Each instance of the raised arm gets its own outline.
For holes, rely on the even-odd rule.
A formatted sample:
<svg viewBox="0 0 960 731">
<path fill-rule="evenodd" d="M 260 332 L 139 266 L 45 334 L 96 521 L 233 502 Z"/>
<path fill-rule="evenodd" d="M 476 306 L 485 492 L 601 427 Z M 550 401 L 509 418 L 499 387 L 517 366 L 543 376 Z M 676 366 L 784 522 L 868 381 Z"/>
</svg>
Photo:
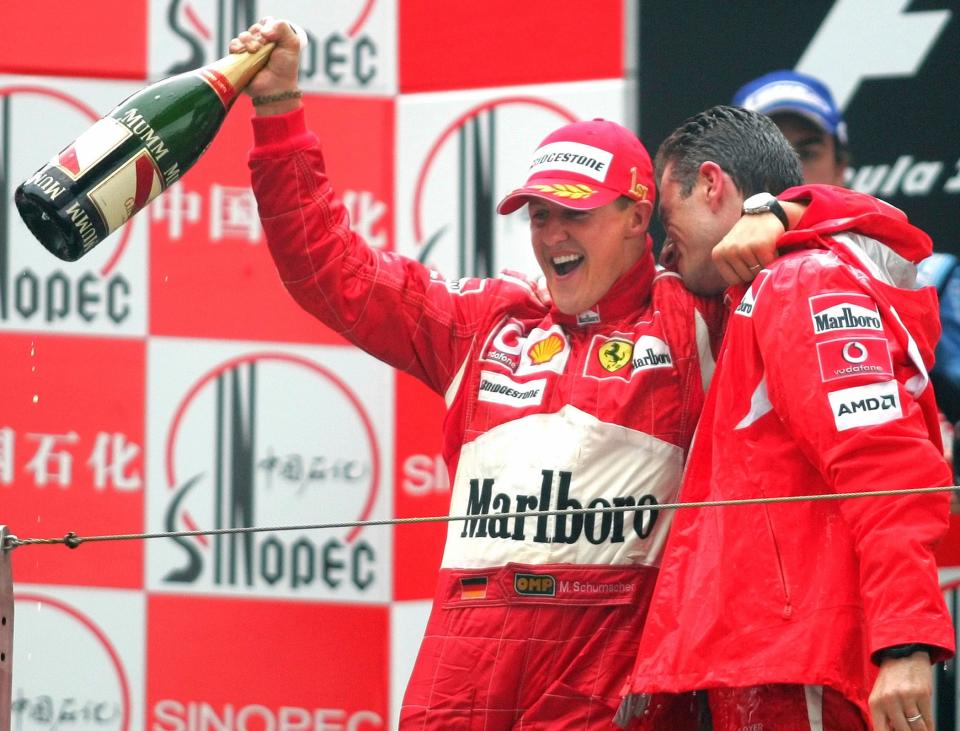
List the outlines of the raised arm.
<svg viewBox="0 0 960 731">
<path fill-rule="evenodd" d="M 302 307 L 369 354 L 419 378 L 439 393 L 445 393 L 470 350 L 481 324 L 502 298 L 528 298 L 533 302 L 532 291 L 497 280 L 474 280 L 450 283 L 415 260 L 372 248 L 350 227 L 349 215 L 329 179 L 317 137 L 307 129 L 304 112 L 296 88 L 300 40 L 287 22 L 268 19 L 258 22 L 231 42 L 231 51 L 254 50 L 263 42 L 277 43 L 269 61 L 248 86 L 257 114 L 253 119 L 255 146 L 250 155 L 253 188 L 269 247 L 284 285 Z"/>
</svg>

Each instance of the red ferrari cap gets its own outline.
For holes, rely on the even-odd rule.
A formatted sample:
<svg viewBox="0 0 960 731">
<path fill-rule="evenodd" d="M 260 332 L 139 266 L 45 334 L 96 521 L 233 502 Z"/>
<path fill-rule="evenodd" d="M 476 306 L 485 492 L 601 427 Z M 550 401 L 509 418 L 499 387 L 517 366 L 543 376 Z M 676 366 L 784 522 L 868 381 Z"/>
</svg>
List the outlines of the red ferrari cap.
<svg viewBox="0 0 960 731">
<path fill-rule="evenodd" d="M 542 198 L 569 208 L 584 210 L 600 207 L 624 195 L 636 200 L 655 200 L 653 169 L 649 154 L 635 134 L 621 125 L 607 120 L 595 119 L 565 125 L 547 136 L 534 153 L 525 185 L 511 192 L 500 201 L 496 212 L 507 215 L 523 206 L 532 197 Z"/>
</svg>

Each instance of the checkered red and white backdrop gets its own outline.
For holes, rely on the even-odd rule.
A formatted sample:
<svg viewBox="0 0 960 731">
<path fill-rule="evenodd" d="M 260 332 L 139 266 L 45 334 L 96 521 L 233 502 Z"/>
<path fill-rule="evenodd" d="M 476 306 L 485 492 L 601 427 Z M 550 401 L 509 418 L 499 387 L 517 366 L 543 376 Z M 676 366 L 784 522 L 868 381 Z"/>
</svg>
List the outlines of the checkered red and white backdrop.
<svg viewBox="0 0 960 731">
<path fill-rule="evenodd" d="M 126 96 L 154 80 L 224 56 L 228 38 L 264 14 L 292 18 L 306 29 L 311 42 L 302 64 L 308 124 L 322 137 L 329 169 L 357 227 L 372 245 L 419 258 L 453 277 L 510 268 L 536 272 L 524 219 L 493 216 L 492 203 L 520 179 L 530 152 L 543 135 L 568 119 L 601 116 L 629 123 L 631 82 L 624 61 L 624 0 L 578 3 L 500 0 L 477 4 L 398 0 L 155 0 L 128 2 L 91 0 L 48 8 L 56 23 L 27 2 L 6 9 L 7 26 L 17 29 L 0 47 L 0 282 L 0 521 L 21 537 L 131 533 L 253 525 L 268 526 L 446 514 L 450 488 L 440 453 L 441 399 L 417 382 L 366 356 L 300 310 L 282 289 L 265 245 L 249 183 L 245 157 L 252 142 L 249 101 L 240 100 L 205 156 L 179 183 L 86 257 L 70 265 L 52 258 L 26 230 L 12 204 L 13 188 Z M 16 602 L 13 728 L 190 731 L 372 730 L 392 727 L 426 617 L 446 528 L 434 524 L 357 530 L 266 532 L 250 535 L 18 548 L 12 555 Z"/>
<path fill-rule="evenodd" d="M 88 256 L 70 265 L 52 258 L 23 227 L 11 202 L 14 187 L 122 99 L 148 82 L 224 56 L 228 38 L 266 13 L 294 19 L 309 33 L 302 78 L 309 124 L 321 137 L 332 176 L 351 213 L 353 224 L 372 245 L 419 258 L 452 277 L 514 269 L 536 272 L 523 216 L 496 217 L 491 204 L 520 179 L 531 149 L 548 131 L 569 119 L 600 116 L 632 124 L 635 108 L 631 0 L 567 3 L 554 0 L 489 0 L 482 4 L 412 0 L 87 0 L 44 6 L 15 2 L 5 9 L 7 33 L 0 47 L 0 303 L 0 522 L 22 537 L 296 524 L 446 514 L 450 487 L 440 453 L 441 399 L 423 386 L 364 355 L 298 309 L 280 286 L 257 219 L 245 161 L 251 141 L 249 101 L 241 99 L 206 155 L 179 183 Z M 371 731 L 392 726 L 426 618 L 446 526 L 435 524 L 345 531 L 270 531 L 249 536 L 84 544 L 79 548 L 23 547 L 13 553 L 16 606 L 13 728 L 25 731 L 45 729 L 187 731 Z"/>
</svg>

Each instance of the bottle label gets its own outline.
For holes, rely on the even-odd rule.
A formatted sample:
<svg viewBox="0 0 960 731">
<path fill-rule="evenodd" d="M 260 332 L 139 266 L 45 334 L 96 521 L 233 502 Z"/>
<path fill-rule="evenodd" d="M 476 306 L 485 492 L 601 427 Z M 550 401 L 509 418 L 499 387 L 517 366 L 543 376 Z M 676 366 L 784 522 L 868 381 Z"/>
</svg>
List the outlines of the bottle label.
<svg viewBox="0 0 960 731">
<path fill-rule="evenodd" d="M 136 106 L 123 110 L 122 115 L 114 118 L 140 139 L 145 149 L 149 151 L 158 163 L 170 152 L 170 148 L 160 134 L 152 126 Z"/>
<path fill-rule="evenodd" d="M 150 154 L 145 149 L 129 159 L 89 191 L 88 198 L 94 204 L 104 223 L 108 232 L 116 230 L 164 189 L 161 172 Z"/>
<path fill-rule="evenodd" d="M 132 133 L 125 127 L 112 118 L 107 117 L 98 121 L 50 161 L 50 165 L 57 167 L 72 180 L 76 181 L 87 171 L 119 147 Z"/>
<path fill-rule="evenodd" d="M 215 92 L 225 108 L 229 107 L 238 92 L 225 75 L 211 68 L 203 68 L 198 70 L 198 74 Z"/>
</svg>

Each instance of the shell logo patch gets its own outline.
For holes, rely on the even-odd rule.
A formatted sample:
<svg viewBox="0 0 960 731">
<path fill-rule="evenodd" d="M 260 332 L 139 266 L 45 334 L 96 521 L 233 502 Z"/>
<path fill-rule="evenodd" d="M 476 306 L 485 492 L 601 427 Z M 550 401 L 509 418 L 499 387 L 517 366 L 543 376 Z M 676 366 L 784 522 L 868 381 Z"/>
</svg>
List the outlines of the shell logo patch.
<svg viewBox="0 0 960 731">
<path fill-rule="evenodd" d="M 563 338 L 554 333 L 531 346 L 529 353 L 529 358 L 534 365 L 541 365 L 548 362 L 555 356 L 563 350 L 565 344 Z"/>
</svg>

